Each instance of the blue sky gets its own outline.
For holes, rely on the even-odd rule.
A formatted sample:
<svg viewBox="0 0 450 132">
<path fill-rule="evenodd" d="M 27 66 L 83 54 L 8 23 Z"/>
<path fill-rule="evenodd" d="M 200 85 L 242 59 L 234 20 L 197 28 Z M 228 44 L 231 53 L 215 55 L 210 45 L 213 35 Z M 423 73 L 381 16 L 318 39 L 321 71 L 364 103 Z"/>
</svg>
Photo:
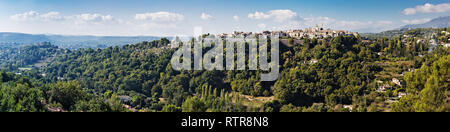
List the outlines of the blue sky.
<svg viewBox="0 0 450 132">
<path fill-rule="evenodd" d="M 440 16 L 448 16 L 450 11 L 450 0 L 188 0 L 86 0 L 0 0 L 0 32 L 18 32 L 38 34 L 94 35 L 119 35 L 124 36 L 147 35 L 161 36 L 182 35 L 194 35 L 194 29 L 202 29 L 202 33 L 228 33 L 236 30 L 258 32 L 264 30 L 284 30 L 310 27 L 319 24 L 329 28 L 362 32 L 377 32 L 397 28 L 403 25 L 423 23 Z"/>
</svg>

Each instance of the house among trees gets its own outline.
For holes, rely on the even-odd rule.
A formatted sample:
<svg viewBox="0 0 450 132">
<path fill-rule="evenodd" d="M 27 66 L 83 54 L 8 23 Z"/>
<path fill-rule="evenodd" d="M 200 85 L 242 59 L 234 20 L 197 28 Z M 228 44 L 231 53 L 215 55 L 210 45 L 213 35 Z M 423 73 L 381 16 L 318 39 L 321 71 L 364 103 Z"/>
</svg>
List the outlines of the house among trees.
<svg viewBox="0 0 450 132">
<path fill-rule="evenodd" d="M 353 105 L 343 105 L 343 108 L 348 109 L 350 111 L 354 110 L 353 109 Z"/>
<path fill-rule="evenodd" d="M 405 92 L 398 92 L 398 98 L 400 98 L 407 95 L 407 93 Z"/>
<path fill-rule="evenodd" d="M 392 81 L 393 83 L 399 86 L 402 86 L 400 80 L 396 78 L 393 78 Z"/>
<path fill-rule="evenodd" d="M 377 92 L 385 92 L 387 90 L 393 89 L 391 88 L 393 87 L 388 84 L 386 84 L 379 86 L 379 88 L 377 90 Z"/>
</svg>

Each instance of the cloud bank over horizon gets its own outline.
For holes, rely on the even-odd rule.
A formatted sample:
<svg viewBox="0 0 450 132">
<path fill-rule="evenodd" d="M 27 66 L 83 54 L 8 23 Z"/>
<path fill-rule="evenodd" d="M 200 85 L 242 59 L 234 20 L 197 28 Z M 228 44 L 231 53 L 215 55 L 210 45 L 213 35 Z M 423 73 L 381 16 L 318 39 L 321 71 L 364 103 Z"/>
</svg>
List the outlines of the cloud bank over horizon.
<svg viewBox="0 0 450 132">
<path fill-rule="evenodd" d="M 30 10 L 20 13 L 3 13 L 3 16 L 9 18 L 3 22 L 0 22 L 0 30 L 9 31 L 31 33 L 44 33 L 74 35 L 98 35 L 102 36 L 115 35 L 132 36 L 147 35 L 156 36 L 193 35 L 194 28 L 201 27 L 206 32 L 215 34 L 220 33 L 228 33 L 236 30 L 256 32 L 267 30 L 284 30 L 301 29 L 317 25 L 339 30 L 344 30 L 362 32 L 378 32 L 397 28 L 403 25 L 412 24 L 420 24 L 428 22 L 433 18 L 450 12 L 450 3 L 443 3 L 435 4 L 425 3 L 398 9 L 398 18 L 387 17 L 373 18 L 370 17 L 364 18 L 356 16 L 348 17 L 344 14 L 343 16 L 329 15 L 307 15 L 308 11 L 300 11 L 290 8 L 282 8 L 267 10 L 256 9 L 229 13 L 217 10 L 203 10 L 199 12 L 192 12 L 167 10 L 141 11 L 130 11 L 126 13 L 110 12 L 101 11 L 79 12 L 75 13 L 67 10 L 52 10 L 42 11 Z M 424 15 L 421 14 L 435 14 L 434 16 Z"/>
</svg>

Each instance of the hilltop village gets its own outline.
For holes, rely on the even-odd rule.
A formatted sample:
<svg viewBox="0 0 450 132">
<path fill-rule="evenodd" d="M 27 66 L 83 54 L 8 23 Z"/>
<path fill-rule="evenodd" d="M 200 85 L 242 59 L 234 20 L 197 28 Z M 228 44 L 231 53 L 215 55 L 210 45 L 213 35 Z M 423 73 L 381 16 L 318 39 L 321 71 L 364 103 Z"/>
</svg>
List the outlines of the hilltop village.
<svg viewBox="0 0 450 132">
<path fill-rule="evenodd" d="M 257 37 L 262 36 L 267 36 L 269 37 L 274 35 L 278 35 L 283 38 L 284 37 L 290 37 L 295 39 L 308 38 L 312 39 L 313 38 L 321 38 L 332 37 L 336 37 L 340 35 L 349 36 L 359 36 L 358 32 L 352 32 L 343 30 L 339 30 L 329 29 L 331 28 L 326 29 L 322 26 L 320 26 L 320 28 L 317 24 L 315 27 L 311 27 L 301 30 L 301 29 L 282 31 L 283 30 L 273 31 L 263 31 L 259 33 L 248 32 L 244 32 L 236 31 L 231 34 L 224 33 L 216 35 L 223 38 L 226 37 L 233 37 L 237 36 L 242 35 L 245 37 L 249 36 L 254 35 Z"/>
</svg>

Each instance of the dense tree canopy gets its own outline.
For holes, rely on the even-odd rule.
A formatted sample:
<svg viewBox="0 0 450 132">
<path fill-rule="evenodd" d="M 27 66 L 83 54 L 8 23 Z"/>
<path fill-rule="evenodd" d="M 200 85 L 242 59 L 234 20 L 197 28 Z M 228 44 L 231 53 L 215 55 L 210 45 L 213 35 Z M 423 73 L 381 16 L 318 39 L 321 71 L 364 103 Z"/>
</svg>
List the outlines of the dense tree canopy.
<svg viewBox="0 0 450 132">
<path fill-rule="evenodd" d="M 263 71 L 199 71 L 173 70 L 170 63 L 171 56 L 177 49 L 169 48 L 169 40 L 167 39 L 122 46 L 109 47 L 102 49 L 82 49 L 71 51 L 62 49 L 47 43 L 18 48 L 0 49 L 1 68 L 7 71 L 0 71 L 0 111 L 66 112 L 110 112 L 133 111 L 192 112 L 240 112 L 244 111 L 261 112 L 338 112 L 354 111 L 358 112 L 401 111 L 419 112 L 428 111 L 449 111 L 449 71 L 450 49 L 440 45 L 448 42 L 450 35 L 441 33 L 450 29 L 420 29 L 405 31 L 400 35 L 394 35 L 386 37 L 376 36 L 365 37 L 348 35 L 333 37 L 311 39 L 306 37 L 301 39 L 302 44 L 294 44 L 294 38 L 285 38 L 289 44 L 280 46 L 280 75 L 277 81 L 269 82 L 260 82 L 260 76 Z M 26 70 L 17 70 L 22 67 L 33 67 Z M 433 38 L 429 38 L 429 33 L 435 33 Z M 204 53 L 211 48 L 204 47 Z M 248 55 L 244 61 L 249 62 Z"/>
</svg>

